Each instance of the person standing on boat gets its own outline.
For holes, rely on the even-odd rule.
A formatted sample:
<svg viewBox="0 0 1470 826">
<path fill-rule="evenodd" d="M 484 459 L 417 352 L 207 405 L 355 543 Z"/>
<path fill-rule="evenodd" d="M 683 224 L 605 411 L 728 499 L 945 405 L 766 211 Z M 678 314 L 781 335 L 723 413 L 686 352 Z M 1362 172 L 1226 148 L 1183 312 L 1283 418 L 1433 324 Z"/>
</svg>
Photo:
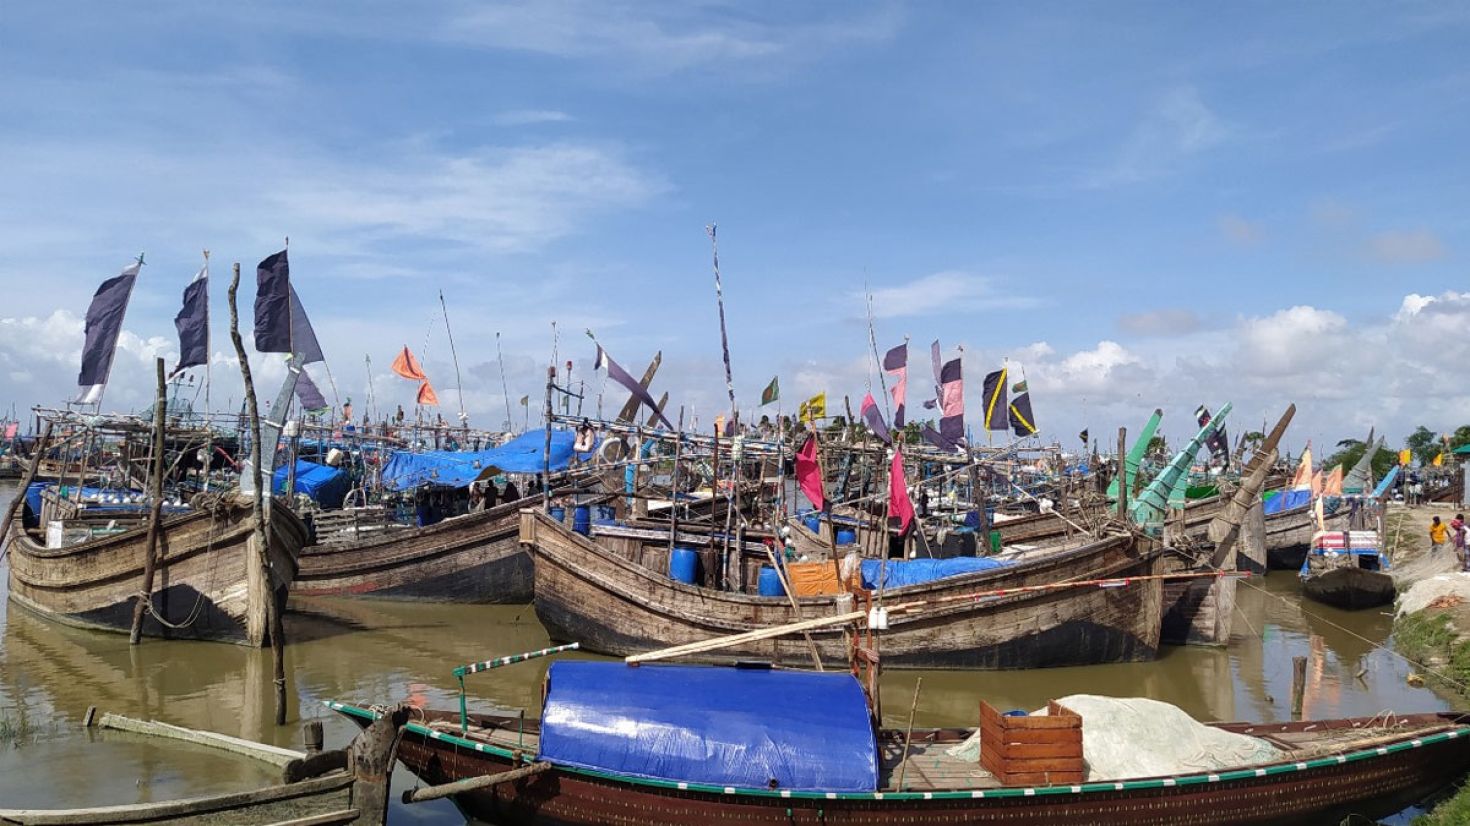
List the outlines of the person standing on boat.
<svg viewBox="0 0 1470 826">
<path fill-rule="evenodd" d="M 1439 552 L 1443 550 L 1449 538 L 1449 529 L 1441 520 L 1439 516 L 1433 516 L 1429 532 L 1431 543 L 1431 556 L 1437 556 Z"/>
</svg>

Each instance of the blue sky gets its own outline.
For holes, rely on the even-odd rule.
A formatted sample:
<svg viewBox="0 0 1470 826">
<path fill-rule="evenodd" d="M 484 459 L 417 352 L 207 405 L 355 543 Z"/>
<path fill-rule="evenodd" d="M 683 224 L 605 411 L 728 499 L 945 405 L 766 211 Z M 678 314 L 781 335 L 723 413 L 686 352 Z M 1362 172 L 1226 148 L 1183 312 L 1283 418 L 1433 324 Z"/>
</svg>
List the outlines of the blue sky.
<svg viewBox="0 0 1470 826">
<path fill-rule="evenodd" d="M 141 250 L 148 252 L 108 401 L 124 409 L 149 396 L 150 356 L 173 349 L 171 316 L 204 248 L 212 249 L 217 395 L 232 396 L 224 301 L 229 262 L 243 263 L 248 301 L 254 264 L 290 237 L 294 280 L 320 331 L 339 395 L 364 403 L 370 355 L 379 405 L 408 400 L 412 389 L 385 372 L 398 346 L 418 351 L 449 409 L 457 405 L 437 291 L 446 293 L 473 422 L 495 427 L 504 417 L 494 333 L 502 332 L 512 398 L 536 391 L 558 321 L 561 354 L 591 372 L 587 326 L 633 372 L 660 347 L 666 360 L 658 385 L 707 421 L 725 405 L 706 225 L 718 221 L 737 390 L 745 405 L 779 372 L 787 399 L 820 389 L 858 401 L 871 377 L 863 292 L 872 289 L 880 348 L 912 336 L 917 395 L 931 339 L 965 347 L 972 410 L 982 374 L 1008 356 L 1028 376 L 1043 433 L 1073 447 L 1078 429 L 1136 428 L 1154 406 L 1166 407 L 1165 431 L 1182 434 L 1195 405 L 1230 400 L 1250 426 L 1293 399 L 1301 409 L 1291 444 L 1470 422 L 1470 293 L 1464 277 L 1470 112 L 1470 12 L 1447 4 L 1119 4 L 463 3 L 57 4 L 9 1 L 0 10 L 0 404 L 58 403 L 71 389 L 89 292 Z"/>
</svg>

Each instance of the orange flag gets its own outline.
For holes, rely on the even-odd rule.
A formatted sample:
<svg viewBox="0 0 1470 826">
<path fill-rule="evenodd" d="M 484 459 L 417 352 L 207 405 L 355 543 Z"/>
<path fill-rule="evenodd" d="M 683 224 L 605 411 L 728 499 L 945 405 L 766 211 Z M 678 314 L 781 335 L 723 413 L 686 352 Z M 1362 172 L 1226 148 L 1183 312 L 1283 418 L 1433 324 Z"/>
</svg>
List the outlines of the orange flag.
<svg viewBox="0 0 1470 826">
<path fill-rule="evenodd" d="M 428 381 L 418 361 L 406 345 L 392 363 L 391 368 L 397 375 L 410 380 L 419 381 Z"/>
<path fill-rule="evenodd" d="M 435 392 L 429 382 L 425 379 L 420 386 L 417 397 L 417 404 L 425 406 L 439 406 L 439 401 Z"/>
<path fill-rule="evenodd" d="M 1342 466 L 1338 464 L 1327 477 L 1323 489 L 1323 494 L 1330 496 L 1343 496 L 1343 482 L 1344 480 Z"/>
<path fill-rule="evenodd" d="M 1304 450 L 1298 467 L 1292 479 L 1290 487 L 1297 490 L 1303 490 L 1311 487 L 1312 471 L 1312 460 L 1310 444 Z"/>
<path fill-rule="evenodd" d="M 1310 486 L 1313 498 L 1319 497 L 1323 493 L 1324 481 L 1324 474 L 1322 470 L 1319 470 L 1311 477 Z"/>
</svg>

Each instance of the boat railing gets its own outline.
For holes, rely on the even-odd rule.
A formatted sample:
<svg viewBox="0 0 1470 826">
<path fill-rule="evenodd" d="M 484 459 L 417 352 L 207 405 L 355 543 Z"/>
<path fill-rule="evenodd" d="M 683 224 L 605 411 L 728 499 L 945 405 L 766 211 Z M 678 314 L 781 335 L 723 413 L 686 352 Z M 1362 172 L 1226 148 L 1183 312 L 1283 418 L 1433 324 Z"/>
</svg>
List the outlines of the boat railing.
<svg viewBox="0 0 1470 826">
<path fill-rule="evenodd" d="M 457 667 L 452 672 L 459 684 L 460 726 L 462 735 L 468 733 L 467 697 L 464 682 L 465 676 L 560 653 L 580 649 L 580 642 L 573 643 L 529 652 L 520 653 L 468 664 Z"/>
</svg>

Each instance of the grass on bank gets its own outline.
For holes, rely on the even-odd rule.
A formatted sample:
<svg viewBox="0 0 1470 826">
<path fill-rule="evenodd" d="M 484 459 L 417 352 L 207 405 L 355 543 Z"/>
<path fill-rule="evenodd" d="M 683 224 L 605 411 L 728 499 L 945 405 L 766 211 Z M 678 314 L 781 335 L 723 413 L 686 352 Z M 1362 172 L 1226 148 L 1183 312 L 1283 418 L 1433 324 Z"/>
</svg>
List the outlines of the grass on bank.
<svg viewBox="0 0 1470 826">
<path fill-rule="evenodd" d="M 1440 611 L 1423 611 L 1396 619 L 1393 632 L 1395 648 L 1407 658 L 1443 675 L 1448 686 L 1463 698 L 1470 693 L 1465 686 L 1470 686 L 1470 639 L 1463 639 L 1452 624 L 1448 613 Z M 1411 826 L 1463 826 L 1470 823 L 1470 785 L 1466 785 L 1431 811 L 1414 819 Z M 1426 679 L 1437 679 L 1436 675 L 1425 672 Z"/>
</svg>

